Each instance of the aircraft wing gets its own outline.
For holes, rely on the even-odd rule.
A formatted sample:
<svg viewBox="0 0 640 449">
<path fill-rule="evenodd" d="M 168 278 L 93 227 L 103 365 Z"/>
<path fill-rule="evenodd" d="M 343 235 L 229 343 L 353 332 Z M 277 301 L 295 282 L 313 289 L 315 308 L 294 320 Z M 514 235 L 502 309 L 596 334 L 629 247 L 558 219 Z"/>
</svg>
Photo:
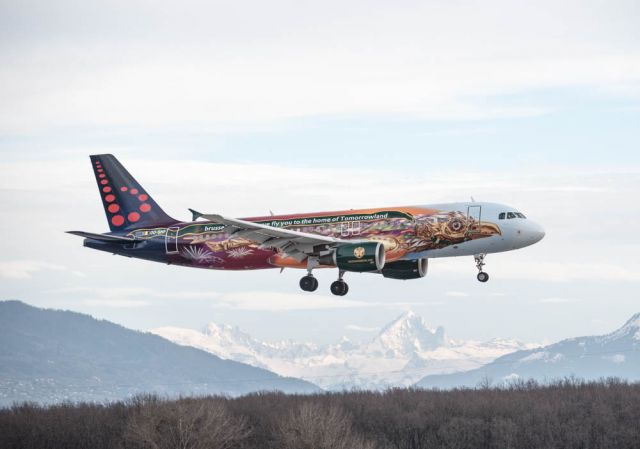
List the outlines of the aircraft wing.
<svg viewBox="0 0 640 449">
<path fill-rule="evenodd" d="M 67 233 L 78 236 L 90 239 L 104 242 L 109 243 L 130 243 L 135 241 L 135 239 L 130 237 L 102 234 L 93 233 L 81 231 L 67 231 Z"/>
<path fill-rule="evenodd" d="M 229 218 L 215 214 L 198 214 L 204 219 L 222 224 L 232 232 L 232 236 L 245 238 L 261 243 L 262 248 L 275 248 L 300 261 L 304 260 L 309 254 L 318 254 L 341 245 L 357 243 L 357 240 L 347 240 L 314 234 L 306 233 L 268 226 L 263 224 L 251 222 L 233 218 Z"/>
</svg>

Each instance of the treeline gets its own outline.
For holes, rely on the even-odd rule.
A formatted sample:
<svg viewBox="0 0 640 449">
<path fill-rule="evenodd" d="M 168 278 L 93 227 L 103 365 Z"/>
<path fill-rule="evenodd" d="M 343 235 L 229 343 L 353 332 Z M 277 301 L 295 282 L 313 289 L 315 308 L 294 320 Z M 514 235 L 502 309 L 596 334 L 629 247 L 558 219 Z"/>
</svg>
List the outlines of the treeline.
<svg viewBox="0 0 640 449">
<path fill-rule="evenodd" d="M 67 403 L 45 407 L 27 403 L 0 410 L 0 448 L 41 449 L 53 448 L 80 449 L 143 449 L 224 449 L 274 448 L 283 449 L 429 449 L 433 448 L 470 449 L 608 448 L 617 449 L 640 447 L 640 384 L 630 384 L 616 380 L 590 382 L 568 379 L 543 386 L 533 382 L 516 382 L 502 388 L 484 388 L 443 391 L 407 389 L 395 389 L 384 392 L 351 392 L 308 395 L 288 395 L 277 393 L 258 393 L 236 398 L 217 397 L 162 399 L 155 396 L 139 396 L 128 401 L 105 404 Z"/>
</svg>

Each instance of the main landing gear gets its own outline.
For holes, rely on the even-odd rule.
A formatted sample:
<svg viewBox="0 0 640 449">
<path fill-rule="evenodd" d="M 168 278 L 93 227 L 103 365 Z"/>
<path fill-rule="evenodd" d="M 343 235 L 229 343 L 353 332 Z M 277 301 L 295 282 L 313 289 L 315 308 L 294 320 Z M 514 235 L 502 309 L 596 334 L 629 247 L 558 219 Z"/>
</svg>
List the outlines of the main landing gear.
<svg viewBox="0 0 640 449">
<path fill-rule="evenodd" d="M 478 271 L 477 277 L 478 281 L 482 282 L 483 283 L 487 282 L 489 279 L 489 274 L 483 271 L 483 268 L 485 264 L 484 261 L 486 254 L 478 254 L 474 256 L 474 257 Z"/>
<path fill-rule="evenodd" d="M 349 290 L 348 284 L 343 280 L 344 271 L 339 269 L 339 278 L 331 284 L 330 289 L 331 293 L 337 296 L 343 296 L 347 294 Z M 308 274 L 300 279 L 299 283 L 300 287 L 303 291 L 312 292 L 318 289 L 318 281 L 313 275 L 311 271 L 313 269 L 308 269 Z"/>
<path fill-rule="evenodd" d="M 301 289 L 304 291 L 312 292 L 318 289 L 318 280 L 311 274 L 309 274 L 303 277 L 302 277 L 299 284 Z"/>
<path fill-rule="evenodd" d="M 339 296 L 343 296 L 347 294 L 349 290 L 348 284 L 343 280 L 344 271 L 340 270 L 339 272 L 339 276 L 338 280 L 333 282 L 330 287 L 332 294 Z"/>
<path fill-rule="evenodd" d="M 314 292 L 318 287 L 318 280 L 313 276 L 312 271 L 315 267 L 319 265 L 317 258 L 313 257 L 309 257 L 307 261 L 307 270 L 308 274 L 306 276 L 302 277 L 299 283 L 300 287 L 303 291 Z"/>
</svg>

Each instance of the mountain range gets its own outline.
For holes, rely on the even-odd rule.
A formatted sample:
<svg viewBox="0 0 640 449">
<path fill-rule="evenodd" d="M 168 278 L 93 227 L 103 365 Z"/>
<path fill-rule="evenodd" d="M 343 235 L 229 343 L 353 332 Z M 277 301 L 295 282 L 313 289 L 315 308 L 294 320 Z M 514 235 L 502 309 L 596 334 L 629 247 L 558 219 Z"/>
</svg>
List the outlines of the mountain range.
<svg viewBox="0 0 640 449">
<path fill-rule="evenodd" d="M 196 347 L 226 359 L 233 360 L 264 368 L 284 376 L 302 378 L 329 390 L 357 388 L 377 389 L 398 386 L 410 386 L 428 374 L 440 374 L 469 370 L 483 365 L 507 353 L 535 347 L 515 340 L 495 339 L 484 342 L 455 340 L 447 336 L 443 327 L 432 328 L 419 316 L 409 310 L 382 328 L 374 338 L 362 343 L 354 342 L 344 337 L 334 344 L 322 345 L 289 341 L 267 342 L 255 338 L 238 328 L 222 324 L 210 323 L 201 331 L 172 327 L 157 328 L 150 331 L 180 345 Z"/>
<path fill-rule="evenodd" d="M 283 377 L 264 369 L 229 360 L 224 360 L 210 353 L 194 348 L 177 345 L 156 335 L 130 330 L 116 324 L 74 312 L 36 308 L 18 301 L 0 301 L 0 406 L 6 406 L 15 401 L 32 401 L 50 403 L 66 400 L 98 401 L 122 399 L 135 394 L 152 392 L 168 396 L 210 394 L 218 393 L 234 395 L 263 390 L 278 390 L 290 393 L 306 393 L 319 391 L 318 387 L 306 381 Z"/>
<path fill-rule="evenodd" d="M 475 387 L 480 383 L 501 384 L 517 379 L 532 379 L 542 382 L 573 376 L 587 380 L 596 380 L 600 378 L 615 377 L 631 381 L 640 381 L 640 312 L 631 317 L 622 327 L 611 333 L 599 336 L 589 336 L 566 339 L 550 345 L 534 349 L 518 351 L 502 356 L 480 368 L 458 373 L 442 375 L 429 375 L 420 380 L 415 386 L 427 388 Z"/>
</svg>

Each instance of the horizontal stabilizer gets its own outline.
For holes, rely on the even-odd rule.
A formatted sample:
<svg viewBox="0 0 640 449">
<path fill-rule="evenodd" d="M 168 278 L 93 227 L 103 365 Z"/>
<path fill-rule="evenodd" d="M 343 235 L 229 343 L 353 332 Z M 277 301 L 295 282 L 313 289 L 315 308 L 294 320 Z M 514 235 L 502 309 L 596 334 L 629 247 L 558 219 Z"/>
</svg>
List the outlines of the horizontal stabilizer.
<svg viewBox="0 0 640 449">
<path fill-rule="evenodd" d="M 103 242 L 110 243 L 122 243 L 122 244 L 134 242 L 135 240 L 134 238 L 112 235 L 92 233 L 88 232 L 80 231 L 67 231 L 67 233 L 86 238 Z"/>
</svg>

